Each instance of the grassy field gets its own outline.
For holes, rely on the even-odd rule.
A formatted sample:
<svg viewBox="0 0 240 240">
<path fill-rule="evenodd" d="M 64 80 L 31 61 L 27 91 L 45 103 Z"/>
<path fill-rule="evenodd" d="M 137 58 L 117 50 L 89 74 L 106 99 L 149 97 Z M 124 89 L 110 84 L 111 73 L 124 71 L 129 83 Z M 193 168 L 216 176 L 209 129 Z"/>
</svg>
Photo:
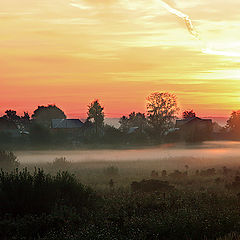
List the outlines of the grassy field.
<svg viewBox="0 0 240 240">
<path fill-rule="evenodd" d="M 0 183 L 1 192 L 0 196 L 2 202 L 6 201 L 6 196 L 10 196 L 10 200 L 15 199 L 12 204 L 18 204 L 19 209 L 27 204 L 30 208 L 23 211 L 7 212 L 2 209 L 0 227 L 1 239 L 40 239 L 49 240 L 106 239 L 219 239 L 240 239 L 240 169 L 237 163 L 237 159 L 232 159 L 228 165 L 215 159 L 210 164 L 206 159 L 188 158 L 181 159 L 177 158 L 173 159 L 140 161 L 123 161 L 71 162 L 63 157 L 48 163 L 37 164 L 33 163 L 20 165 L 18 171 L 25 171 L 25 175 L 14 172 L 10 177 L 2 177 Z M 153 180 L 163 183 L 167 182 L 171 189 L 161 188 L 152 189 Z M 136 191 L 131 188 L 132 181 L 140 183 L 144 178 L 145 188 L 140 188 Z M 36 199 L 31 202 L 25 187 L 26 181 L 31 188 L 31 199 Z M 58 171 L 67 171 L 70 175 L 59 175 Z M 8 187 L 2 188 L 4 182 Z M 42 210 L 34 212 L 37 208 Z"/>
</svg>

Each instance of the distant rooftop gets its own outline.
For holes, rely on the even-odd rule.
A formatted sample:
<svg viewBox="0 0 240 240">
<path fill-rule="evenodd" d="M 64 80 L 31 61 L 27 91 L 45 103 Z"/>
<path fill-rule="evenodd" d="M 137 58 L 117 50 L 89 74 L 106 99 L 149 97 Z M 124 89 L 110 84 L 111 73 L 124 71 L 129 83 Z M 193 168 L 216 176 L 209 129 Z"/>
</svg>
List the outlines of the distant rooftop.
<svg viewBox="0 0 240 240">
<path fill-rule="evenodd" d="M 193 117 L 191 118 L 176 120 L 176 127 L 178 128 L 193 121 L 197 120 L 203 122 L 205 122 L 211 124 L 212 122 L 212 120 L 210 119 L 202 119 L 198 117 Z"/>
<path fill-rule="evenodd" d="M 84 125 L 82 121 L 78 119 L 52 119 L 51 126 L 54 129 L 67 129 L 80 128 Z"/>
</svg>

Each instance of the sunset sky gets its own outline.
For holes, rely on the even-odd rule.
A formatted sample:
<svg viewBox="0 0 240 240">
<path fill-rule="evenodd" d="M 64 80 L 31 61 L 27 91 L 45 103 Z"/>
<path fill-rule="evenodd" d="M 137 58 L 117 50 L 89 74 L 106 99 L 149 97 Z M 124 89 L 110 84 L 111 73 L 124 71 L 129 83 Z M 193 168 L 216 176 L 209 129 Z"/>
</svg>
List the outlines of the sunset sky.
<svg viewBox="0 0 240 240">
<path fill-rule="evenodd" d="M 132 111 L 145 111 L 145 105 L 146 97 L 152 92 L 161 91 L 168 91 L 176 94 L 181 109 L 193 109 L 201 116 L 228 116 L 232 110 L 240 110 L 240 1 L 234 0 L 183 0 L 167 1 L 169 5 L 181 11 L 190 16 L 200 35 L 201 41 L 195 39 L 187 30 L 184 20 L 168 12 L 161 4 L 159 0 L 8 0 L 1 0 L 0 5 L 0 80 L 1 84 L 0 93 L 0 111 L 1 115 L 7 109 L 16 109 L 20 115 L 24 111 L 32 112 L 38 105 L 55 104 L 64 110 L 69 117 L 84 117 L 87 110 L 87 106 L 93 99 L 99 99 L 104 106 L 107 117 L 119 117 Z M 212 49 L 215 54 L 205 53 L 202 48 Z M 217 54 L 221 51 L 235 54 Z"/>
</svg>

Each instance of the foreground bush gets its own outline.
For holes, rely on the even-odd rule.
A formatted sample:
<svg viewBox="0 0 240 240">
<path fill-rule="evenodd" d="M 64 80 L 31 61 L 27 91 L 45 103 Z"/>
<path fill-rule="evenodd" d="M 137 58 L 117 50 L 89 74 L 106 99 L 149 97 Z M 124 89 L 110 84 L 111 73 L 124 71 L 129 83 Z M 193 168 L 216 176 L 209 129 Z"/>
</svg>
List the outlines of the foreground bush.
<svg viewBox="0 0 240 240">
<path fill-rule="evenodd" d="M 181 239 L 194 240 L 232 240 L 239 239 L 240 231 L 240 199 L 238 193 L 234 191 L 226 191 L 223 184 L 222 189 L 216 183 L 206 190 L 198 190 L 200 187 L 176 186 L 174 191 L 165 191 L 166 181 L 164 185 L 164 191 L 142 191 L 132 192 L 125 188 L 101 191 L 102 196 L 101 201 L 92 190 L 80 184 L 75 177 L 65 172 L 59 173 L 55 176 L 49 175 L 38 169 L 33 175 L 26 170 L 9 173 L 1 172 L 0 177 L 0 239 L 21 239 L 56 240 L 93 240 L 123 240 L 127 239 L 138 240 L 154 239 L 159 240 L 177 240 Z M 155 180 L 145 180 L 138 183 L 149 183 L 152 187 Z"/>
<path fill-rule="evenodd" d="M 222 240 L 235 240 L 239 239 L 240 225 L 239 206 L 237 206 L 237 199 L 233 196 L 222 195 L 214 196 L 211 194 L 202 195 L 201 193 L 192 193 L 194 192 L 168 194 L 165 198 L 158 194 L 152 194 L 140 193 L 134 194 L 118 191 L 105 195 L 105 202 L 102 208 L 99 208 L 91 218 L 84 222 L 79 221 L 76 217 L 72 216 L 66 222 L 66 218 L 56 218 L 55 215 L 48 218 L 41 218 L 33 219 L 34 224 L 26 220 L 22 223 L 21 228 L 24 229 L 31 226 L 32 229 L 37 226 L 42 226 L 45 234 L 41 235 L 41 240 L 78 240 L 82 239 L 87 240 L 110 240 L 114 239 L 119 240 L 123 240 L 127 239 L 134 240 L 195 240 L 211 240 L 215 239 Z M 54 223 L 50 229 L 49 225 Z M 14 224 L 18 226 L 21 224 Z M 45 229 L 48 229 L 47 233 Z"/>
<path fill-rule="evenodd" d="M 14 216 L 18 215 L 52 213 L 57 208 L 61 206 L 67 206 L 72 207 L 78 211 L 81 215 L 87 209 L 93 209 L 97 202 L 98 198 L 91 188 L 86 187 L 79 183 L 75 177 L 67 172 L 59 172 L 56 176 L 52 176 L 39 169 L 35 169 L 35 171 L 32 175 L 27 169 L 18 172 L 18 169 L 13 172 L 9 173 L 1 171 L 0 176 L 0 214 L 10 214 Z"/>
<path fill-rule="evenodd" d="M 61 158 L 55 158 L 55 160 L 51 163 L 49 164 L 52 169 L 61 170 L 59 169 L 65 170 L 69 169 L 71 166 L 71 162 L 69 161 L 64 157 L 59 157 Z"/>
<path fill-rule="evenodd" d="M 0 150 L 0 169 L 2 169 L 6 171 L 7 171 L 11 170 L 19 166 L 19 162 L 17 161 L 17 157 L 15 156 L 13 152 L 3 151 L 5 150 Z"/>
</svg>

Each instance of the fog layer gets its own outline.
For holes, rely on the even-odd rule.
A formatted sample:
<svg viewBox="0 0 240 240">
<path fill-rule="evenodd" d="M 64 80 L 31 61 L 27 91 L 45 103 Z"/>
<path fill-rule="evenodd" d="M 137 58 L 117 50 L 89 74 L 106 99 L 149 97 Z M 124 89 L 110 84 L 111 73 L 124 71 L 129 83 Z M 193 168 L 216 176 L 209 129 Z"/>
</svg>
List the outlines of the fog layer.
<svg viewBox="0 0 240 240">
<path fill-rule="evenodd" d="M 201 144 L 193 145 L 167 144 L 159 146 L 154 148 L 119 150 L 78 150 L 66 151 L 62 150 L 46 151 L 22 151 L 16 152 L 16 154 L 20 163 L 40 163 L 51 162 L 57 157 L 66 157 L 69 161 L 74 162 L 96 162 L 100 161 L 108 162 L 131 161 L 143 161 L 156 160 L 162 161 L 168 159 L 168 161 L 174 160 L 176 163 L 176 158 L 187 159 L 192 159 L 193 163 L 195 158 L 196 159 L 203 161 L 206 164 L 210 164 L 217 161 L 220 164 L 225 163 L 229 163 L 232 161 L 236 162 L 239 156 L 239 163 L 240 161 L 240 142 L 228 141 L 220 141 L 216 142 L 212 141 L 213 142 L 205 142 Z"/>
</svg>

